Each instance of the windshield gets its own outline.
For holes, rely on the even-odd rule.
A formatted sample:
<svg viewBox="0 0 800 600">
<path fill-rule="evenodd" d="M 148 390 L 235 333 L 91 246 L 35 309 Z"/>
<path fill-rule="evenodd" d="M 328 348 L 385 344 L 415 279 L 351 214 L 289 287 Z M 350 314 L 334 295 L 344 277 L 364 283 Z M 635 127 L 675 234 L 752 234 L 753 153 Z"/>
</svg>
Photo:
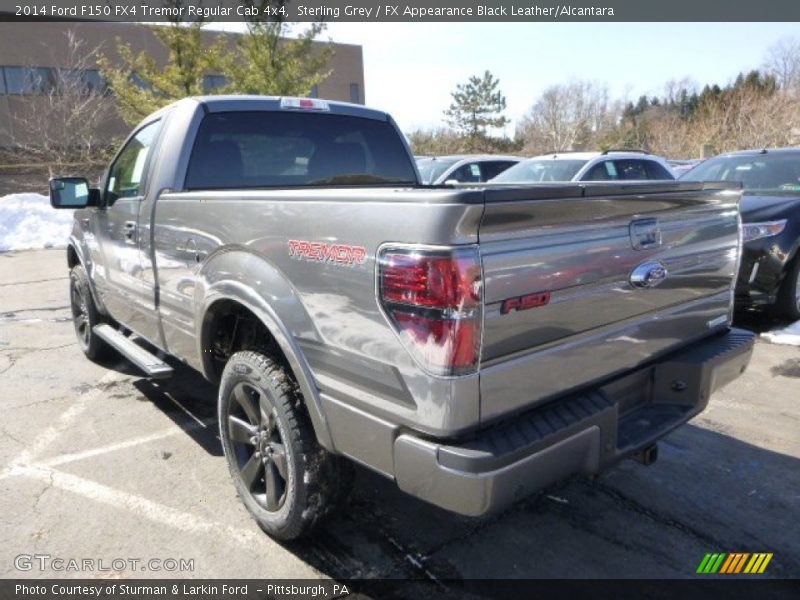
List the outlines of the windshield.
<svg viewBox="0 0 800 600">
<path fill-rule="evenodd" d="M 691 181 L 722 181 L 741 182 L 745 190 L 774 191 L 800 191 L 800 153 L 795 154 L 766 154 L 739 156 L 723 156 L 711 159 L 699 165 L 684 175 L 680 180 Z"/>
<path fill-rule="evenodd" d="M 417 158 L 417 164 L 421 180 L 425 184 L 430 184 L 437 180 L 444 172 L 456 163 L 458 159 Z"/>
<path fill-rule="evenodd" d="M 557 181 L 571 181 L 578 172 L 588 161 L 584 160 L 559 160 L 549 159 L 541 160 L 533 159 L 517 163 L 490 181 L 494 182 L 515 183 L 550 182 Z"/>
</svg>

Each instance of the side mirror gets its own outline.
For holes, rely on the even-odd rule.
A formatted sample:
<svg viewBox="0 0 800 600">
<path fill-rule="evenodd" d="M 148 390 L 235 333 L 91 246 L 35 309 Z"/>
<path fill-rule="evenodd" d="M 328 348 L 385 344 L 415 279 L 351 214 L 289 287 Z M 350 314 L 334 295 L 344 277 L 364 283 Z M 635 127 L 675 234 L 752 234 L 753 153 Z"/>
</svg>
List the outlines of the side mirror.
<svg viewBox="0 0 800 600">
<path fill-rule="evenodd" d="M 50 180 L 49 185 L 51 207 L 58 209 L 75 209 L 99 205 L 99 190 L 95 189 L 89 187 L 89 183 L 85 178 L 77 177 L 66 177 L 62 178 L 54 178 Z"/>
</svg>

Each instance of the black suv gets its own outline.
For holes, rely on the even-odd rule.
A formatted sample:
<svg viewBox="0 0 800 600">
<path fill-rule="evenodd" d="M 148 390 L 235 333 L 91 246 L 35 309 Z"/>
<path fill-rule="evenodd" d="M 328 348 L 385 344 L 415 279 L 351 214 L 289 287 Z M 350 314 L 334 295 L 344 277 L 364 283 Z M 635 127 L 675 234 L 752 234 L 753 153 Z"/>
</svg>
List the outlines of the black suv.
<svg viewBox="0 0 800 600">
<path fill-rule="evenodd" d="M 777 315 L 794 321 L 800 319 L 800 257 L 797 250 L 800 245 L 800 148 L 784 148 L 741 151 L 724 154 L 704 162 L 685 174 L 680 180 L 697 181 L 721 180 L 742 182 L 744 193 L 740 206 L 743 225 L 744 249 L 736 290 L 737 306 L 767 305 Z"/>
</svg>

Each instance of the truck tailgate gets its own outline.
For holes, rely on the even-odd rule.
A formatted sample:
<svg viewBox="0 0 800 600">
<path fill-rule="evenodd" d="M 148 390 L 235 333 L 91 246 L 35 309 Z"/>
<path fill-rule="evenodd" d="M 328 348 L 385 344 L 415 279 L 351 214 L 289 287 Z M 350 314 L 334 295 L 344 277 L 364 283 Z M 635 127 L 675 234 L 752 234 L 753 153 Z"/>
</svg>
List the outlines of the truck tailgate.
<svg viewBox="0 0 800 600">
<path fill-rule="evenodd" d="M 727 184 L 650 183 L 646 184 L 593 184 L 556 187 L 485 188 L 485 211 L 478 231 L 484 272 L 485 311 L 481 368 L 481 421 L 542 402 L 558 394 L 607 378 L 728 325 L 731 307 L 731 287 L 737 267 L 739 238 L 738 189 Z"/>
</svg>

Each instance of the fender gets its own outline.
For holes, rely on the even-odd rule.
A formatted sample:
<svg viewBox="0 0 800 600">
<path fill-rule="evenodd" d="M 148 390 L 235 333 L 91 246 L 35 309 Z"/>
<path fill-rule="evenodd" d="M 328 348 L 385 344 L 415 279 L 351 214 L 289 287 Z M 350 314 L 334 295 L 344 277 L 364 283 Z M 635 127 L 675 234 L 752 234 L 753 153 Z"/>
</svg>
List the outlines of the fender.
<svg viewBox="0 0 800 600">
<path fill-rule="evenodd" d="M 104 304 L 101 297 L 96 288 L 94 268 L 94 265 L 84 248 L 83 240 L 77 237 L 73 231 L 68 240 L 67 249 L 67 253 L 71 249 L 75 254 L 79 264 L 81 264 L 87 273 L 90 291 L 95 305 L 102 314 L 109 316 L 108 310 Z M 79 225 L 75 223 L 75 229 Z"/>
<path fill-rule="evenodd" d="M 211 358 L 203 350 L 203 329 L 207 314 L 212 305 L 221 300 L 231 300 L 240 304 L 256 315 L 272 335 L 287 359 L 300 388 L 317 438 L 321 445 L 331 451 L 335 450 L 327 421 L 322 408 L 318 390 L 308 363 L 299 347 L 294 341 L 297 334 L 304 331 L 307 336 L 312 323 L 295 292 L 278 270 L 247 249 L 222 250 L 207 260 L 198 276 L 195 292 L 195 305 L 200 309 L 195 323 L 196 349 L 206 378 L 212 378 Z M 276 311 L 275 306 L 281 306 L 280 314 Z"/>
</svg>

